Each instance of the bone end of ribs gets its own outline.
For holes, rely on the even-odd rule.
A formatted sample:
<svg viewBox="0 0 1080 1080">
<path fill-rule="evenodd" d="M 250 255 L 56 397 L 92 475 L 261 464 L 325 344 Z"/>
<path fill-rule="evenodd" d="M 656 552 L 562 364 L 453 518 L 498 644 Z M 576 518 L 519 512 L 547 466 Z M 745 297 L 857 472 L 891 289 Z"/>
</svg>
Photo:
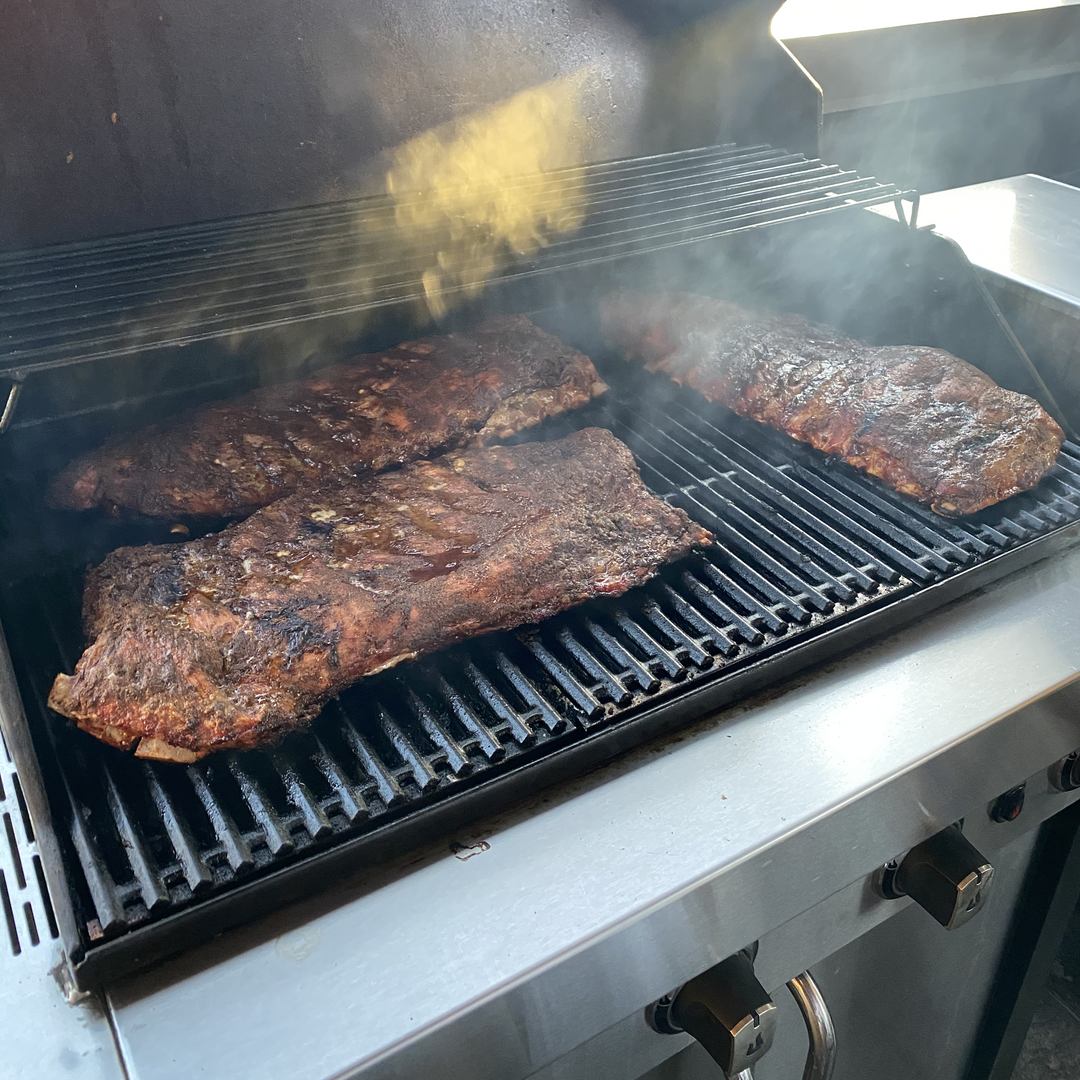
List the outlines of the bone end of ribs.
<svg viewBox="0 0 1080 1080">
<path fill-rule="evenodd" d="M 70 463 L 51 483 L 45 500 L 55 509 L 82 510 L 101 508 L 113 514 L 133 512 L 155 517 L 210 519 L 240 518 L 297 490 L 371 470 L 378 471 L 473 442 L 479 446 L 503 439 L 544 419 L 579 407 L 606 389 L 588 358 L 520 316 L 504 316 L 488 320 L 469 332 L 405 342 L 382 353 L 361 355 L 297 382 L 262 388 L 239 398 L 196 407 L 128 438 L 116 439 Z"/>
<path fill-rule="evenodd" d="M 871 346 L 796 315 L 776 315 L 693 294 L 619 292 L 601 301 L 600 319 L 608 341 L 626 357 L 694 389 L 709 399 L 843 460 L 945 516 L 966 516 L 1036 486 L 1054 465 L 1065 437 L 1060 427 L 1033 398 L 1001 387 L 976 367 L 943 350 L 919 346 Z"/>
<path fill-rule="evenodd" d="M 628 449 L 606 430 L 587 428 L 561 440 L 468 450 L 281 500 L 220 533 L 180 544 L 119 549 L 88 574 L 83 614 L 90 643 L 71 675 L 57 676 L 49 705 L 104 742 L 161 760 L 192 760 L 217 749 L 258 747 L 313 721 L 325 702 L 362 677 L 473 636 L 535 622 L 593 597 L 616 595 L 651 578 L 662 565 L 712 541 L 708 532 L 646 490 Z"/>
</svg>

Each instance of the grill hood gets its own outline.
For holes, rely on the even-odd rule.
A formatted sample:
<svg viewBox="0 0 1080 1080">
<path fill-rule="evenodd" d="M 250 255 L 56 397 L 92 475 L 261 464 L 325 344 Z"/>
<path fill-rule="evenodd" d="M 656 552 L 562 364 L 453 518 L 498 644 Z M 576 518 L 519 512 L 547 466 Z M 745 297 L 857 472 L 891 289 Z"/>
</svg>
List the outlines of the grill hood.
<svg viewBox="0 0 1080 1080">
<path fill-rule="evenodd" d="M 405 0 L 206 3 L 64 0 L 43 10 L 27 4 L 9 12 L 0 49 L 0 251 L 330 201 L 383 191 L 387 152 L 418 135 L 555 80 L 578 79 L 582 131 L 573 164 L 723 143 L 768 143 L 816 157 L 821 93 L 769 31 L 777 0 L 729 3 L 705 0 L 652 4 L 639 0 L 516 0 L 506 3 Z"/>
</svg>

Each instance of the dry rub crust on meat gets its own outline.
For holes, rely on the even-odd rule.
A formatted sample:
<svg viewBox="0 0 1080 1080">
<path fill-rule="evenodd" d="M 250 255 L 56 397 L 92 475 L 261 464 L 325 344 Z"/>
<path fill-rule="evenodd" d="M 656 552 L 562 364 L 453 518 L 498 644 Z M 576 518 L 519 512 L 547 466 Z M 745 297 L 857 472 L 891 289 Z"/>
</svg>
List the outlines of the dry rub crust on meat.
<svg viewBox="0 0 1080 1080">
<path fill-rule="evenodd" d="M 437 336 L 403 343 L 383 353 L 362 355 L 301 381 L 260 389 L 237 399 L 198 407 L 126 439 L 114 441 L 75 460 L 54 479 L 48 494 L 48 503 L 57 509 L 127 511 L 168 518 L 240 518 L 297 490 L 369 470 L 381 470 L 464 445 L 486 445 L 583 404 L 607 389 L 589 359 L 519 315 L 490 319 L 468 333 Z"/>
<path fill-rule="evenodd" d="M 684 293 L 648 294 L 621 292 L 603 300 L 601 315 L 608 340 L 633 358 L 745 416 L 774 427 L 883 480 L 889 486 L 926 504 L 943 516 L 967 515 L 1037 485 L 1053 466 L 1065 436 L 1059 426 L 1032 398 L 1000 387 L 976 367 L 940 349 L 914 346 L 870 346 L 796 315 L 775 315 L 747 310 L 723 301 Z"/>
<path fill-rule="evenodd" d="M 57 676 L 48 704 L 101 740 L 158 760 L 192 761 L 216 749 L 257 747 L 311 721 L 328 699 L 362 677 L 474 635 L 536 621 L 593 597 L 618 594 L 649 579 L 661 565 L 712 541 L 708 532 L 646 491 L 629 450 L 606 430 L 588 428 L 558 441 L 469 451 L 284 499 L 216 535 L 180 544 L 119 549 L 87 575 L 83 619 L 90 644 L 72 675 Z"/>
</svg>

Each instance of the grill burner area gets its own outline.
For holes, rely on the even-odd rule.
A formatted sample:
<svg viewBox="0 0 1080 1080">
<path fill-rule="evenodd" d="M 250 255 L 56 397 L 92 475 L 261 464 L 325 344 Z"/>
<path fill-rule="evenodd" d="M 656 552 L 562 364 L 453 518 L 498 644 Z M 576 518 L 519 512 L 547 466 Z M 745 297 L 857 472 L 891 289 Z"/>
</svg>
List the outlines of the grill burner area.
<svg viewBox="0 0 1080 1080">
<path fill-rule="evenodd" d="M 464 644 L 360 683 L 329 706 L 311 730 L 269 750 L 215 756 L 190 767 L 142 762 L 99 744 L 43 708 L 55 672 L 70 671 L 81 650 L 81 582 L 76 574 L 27 579 L 3 590 L 2 613 L 53 808 L 69 851 L 69 871 L 88 948 L 79 980 L 89 984 L 183 945 L 228 923 L 194 922 L 219 900 L 243 896 L 242 888 L 294 863 L 297 875 L 314 864 L 305 855 L 382 841 L 423 809 L 451 811 L 463 792 L 611 735 L 605 757 L 649 736 L 636 720 L 676 694 L 699 712 L 747 691 L 746 677 L 757 661 L 789 653 L 792 669 L 820 658 L 795 659 L 798 645 L 861 615 L 860 640 L 970 588 L 1075 537 L 1080 516 L 1080 447 L 1066 442 L 1056 469 L 1037 489 L 964 520 L 945 520 L 840 463 L 648 374 L 621 367 L 603 373 L 614 386 L 607 398 L 542 430 L 554 438 L 579 425 L 606 425 L 632 449 L 647 486 L 715 533 L 718 547 L 670 568 L 652 583 L 617 600 L 594 602 L 533 627 Z M 930 586 L 980 568 L 952 594 Z M 235 922 L 262 911 L 249 902 Z"/>
</svg>

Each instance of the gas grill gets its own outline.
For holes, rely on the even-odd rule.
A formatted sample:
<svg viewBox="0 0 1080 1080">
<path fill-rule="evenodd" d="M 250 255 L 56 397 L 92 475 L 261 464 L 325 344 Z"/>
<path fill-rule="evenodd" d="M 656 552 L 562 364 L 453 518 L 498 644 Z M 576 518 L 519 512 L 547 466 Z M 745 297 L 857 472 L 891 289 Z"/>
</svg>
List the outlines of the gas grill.
<svg viewBox="0 0 1080 1080">
<path fill-rule="evenodd" d="M 384 874 L 435 842 L 465 862 L 486 849 L 478 821 L 519 814 L 526 801 L 687 726 L 987 586 L 1080 540 L 1080 450 L 1054 396 L 958 247 L 918 225 L 919 195 L 792 150 L 748 140 L 563 168 L 543 179 L 573 192 L 572 229 L 548 232 L 526 253 L 499 245 L 486 286 L 450 281 L 433 297 L 426 275 L 442 237 L 412 235 L 400 246 L 399 201 L 380 195 L 0 254 L 0 387 L 6 388 L 0 428 L 0 626 L 3 730 L 20 816 L 4 811 L 10 859 L 0 890 L 13 955 L 58 940 L 64 959 L 57 974 L 72 998 L 105 989 L 111 1009 L 157 991 L 150 966 L 357 876 Z M 192 404 L 231 395 L 415 335 L 418 324 L 451 330 L 506 312 L 522 312 L 592 357 L 611 391 L 585 408 L 518 437 L 552 439 L 589 424 L 610 428 L 632 451 L 648 488 L 711 530 L 718 543 L 619 599 L 591 602 L 533 626 L 468 642 L 365 680 L 329 704 L 311 729 L 264 750 L 219 754 L 189 766 L 142 761 L 96 742 L 45 707 L 54 675 L 72 669 L 82 649 L 80 613 L 83 570 L 120 545 L 176 541 L 168 524 L 49 512 L 40 500 L 45 480 L 79 451 Z M 615 285 L 694 290 L 815 318 L 870 342 L 937 345 L 973 361 L 1005 386 L 1036 397 L 1070 432 L 1054 472 L 1036 489 L 967 518 L 947 520 L 837 461 L 612 357 L 595 327 L 594 300 Z M 851 864 L 813 904 L 844 894 L 838 910 L 863 930 L 888 915 L 851 914 L 869 866 Z M 643 1027 L 637 1001 L 629 1045 L 648 1045 L 657 1062 L 686 1043 L 684 1034 L 660 1053 Z M 949 823 L 905 825 L 888 859 Z M 600 1035 L 596 1024 L 580 1038 L 529 1058 L 530 1071 Z M 760 970 L 791 977 L 765 938 Z M 1063 729 L 1046 762 L 1066 752 L 1080 737 Z M 526 175 L 506 183 L 522 198 L 542 182 Z M 1028 817 L 1049 818 L 1064 804 L 1046 797 Z M 650 988 L 650 1001 L 707 964 Z M 892 205 L 896 221 L 865 211 Z M 394 1068 L 381 1049 L 372 1068 Z"/>
<path fill-rule="evenodd" d="M 533 319 L 576 334 L 614 389 L 590 407 L 543 427 L 541 439 L 590 423 L 608 427 L 632 449 L 648 487 L 715 533 L 718 549 L 680 564 L 622 600 L 593 603 L 529 628 L 476 641 L 362 683 L 331 704 L 313 729 L 270 750 L 215 757 L 185 769 L 119 755 L 51 714 L 43 704 L 56 671 L 71 671 L 81 651 L 82 524 L 36 513 L 40 538 L 54 565 L 6 583 L 3 622 L 19 628 L 9 647 L 29 715 L 15 745 L 40 763 L 54 821 L 61 822 L 62 864 L 46 871 L 70 888 L 67 952 L 78 986 L 90 988 L 294 898 L 361 859 L 384 856 L 585 768 L 931 608 L 1073 541 L 1080 532 L 1080 447 L 1067 443 L 1055 472 L 1041 487 L 968 519 L 948 521 L 821 454 L 612 359 L 590 335 L 587 304 L 570 304 L 585 271 L 594 277 L 697 274 L 701 262 L 738 265 L 744 291 L 773 278 L 778 249 L 793 292 L 802 272 L 797 254 L 827 243 L 872 244 L 863 288 L 878 289 L 902 250 L 910 262 L 902 300 L 885 320 L 856 300 L 856 320 L 888 341 L 896 324 L 920 318 L 947 335 L 984 339 L 983 360 L 1019 388 L 1036 378 L 997 325 L 969 270 L 926 238 L 873 218 L 847 224 L 813 220 L 831 208 L 852 216 L 864 202 L 901 201 L 899 191 L 782 152 L 725 148 L 598 167 L 586 188 L 600 206 L 577 234 L 526 266 L 511 266 L 484 307 L 517 308 L 530 299 Z M 55 430 L 56 418 L 34 415 L 35 379 L 56 368 L 177 347 L 216 335 L 258 335 L 273 319 L 353 316 L 347 295 L 319 310 L 327 291 L 305 285 L 289 316 L 277 287 L 239 278 L 239 300 L 221 299 L 230 276 L 203 281 L 185 261 L 237 262 L 269 267 L 285 242 L 272 220 L 216 229 L 227 241 L 173 234 L 114 243 L 97 259 L 82 246 L 74 272 L 68 250 L 35 257 L 35 275 L 11 259 L 12 326 L 26 332 L 8 351 L 16 386 L 27 385 L 8 428 L 12 439 Z M 91 559 L 125 543 L 166 540 L 169 524 L 142 527 L 97 517 L 90 532 Z M 288 214 L 284 235 L 320 238 L 325 216 L 359 213 L 354 207 Z M 190 311 L 196 288 L 215 303 L 224 325 L 177 327 L 177 311 Z M 769 223 L 802 227 L 774 243 L 746 244 L 739 233 Z M 145 330 L 124 290 L 156 297 Z M 357 277 L 356 263 L 337 270 L 338 253 L 309 278 Z M 187 272 L 173 312 L 156 283 Z M 669 247 L 698 241 L 694 257 L 658 268 Z M 58 421 L 95 427 L 101 411 L 89 406 Z M 61 290 L 84 319 L 41 305 Z M 814 288 L 852 301 L 849 287 L 819 276 Z M 106 348 L 117 310 L 128 313 L 123 339 Z M 419 299 L 415 278 L 392 286 L 400 302 Z M 36 479 L 21 512 L 34 515 Z M 637 257 L 598 272 L 628 249 Z M 945 288 L 930 266 L 952 272 Z M 139 393 L 136 408 L 160 401 Z M 190 392 L 221 392 L 198 382 Z"/>
</svg>

